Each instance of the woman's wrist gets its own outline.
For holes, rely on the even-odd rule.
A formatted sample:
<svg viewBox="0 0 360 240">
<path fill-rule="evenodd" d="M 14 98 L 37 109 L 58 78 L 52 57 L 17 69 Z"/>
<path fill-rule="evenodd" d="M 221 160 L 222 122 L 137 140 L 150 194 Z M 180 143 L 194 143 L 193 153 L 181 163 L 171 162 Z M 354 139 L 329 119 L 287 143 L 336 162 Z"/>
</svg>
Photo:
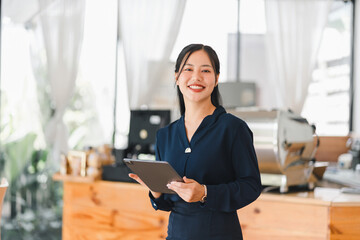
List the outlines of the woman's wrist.
<svg viewBox="0 0 360 240">
<path fill-rule="evenodd" d="M 202 185 L 204 188 L 204 194 L 200 201 L 201 203 L 205 203 L 207 198 L 207 186 L 206 185 Z"/>
<path fill-rule="evenodd" d="M 159 198 L 162 194 L 163 193 L 150 191 L 153 196 L 155 199 Z"/>
</svg>

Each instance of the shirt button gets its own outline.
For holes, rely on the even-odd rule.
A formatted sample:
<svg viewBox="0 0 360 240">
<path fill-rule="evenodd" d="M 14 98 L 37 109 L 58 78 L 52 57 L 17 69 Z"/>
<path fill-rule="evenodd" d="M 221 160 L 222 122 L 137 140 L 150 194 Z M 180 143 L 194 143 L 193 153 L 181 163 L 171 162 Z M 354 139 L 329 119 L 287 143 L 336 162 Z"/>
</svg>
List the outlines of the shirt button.
<svg viewBox="0 0 360 240">
<path fill-rule="evenodd" d="M 191 153 L 191 148 L 189 147 L 185 149 L 185 153 Z"/>
</svg>

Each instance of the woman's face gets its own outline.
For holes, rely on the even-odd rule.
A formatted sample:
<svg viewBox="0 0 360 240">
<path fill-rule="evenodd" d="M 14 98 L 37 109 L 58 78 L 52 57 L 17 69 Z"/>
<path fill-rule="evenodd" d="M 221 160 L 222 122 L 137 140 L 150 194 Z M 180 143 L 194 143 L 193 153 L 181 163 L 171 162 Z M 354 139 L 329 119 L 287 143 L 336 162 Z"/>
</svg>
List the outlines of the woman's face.
<svg viewBox="0 0 360 240">
<path fill-rule="evenodd" d="M 208 101 L 211 103 L 211 94 L 214 88 L 218 82 L 218 75 L 216 75 L 206 51 L 200 50 L 192 53 L 185 64 L 181 73 L 175 73 L 176 84 L 178 85 L 180 90 L 183 95 L 185 103 L 189 102 L 193 102 L 200 103 Z"/>
</svg>

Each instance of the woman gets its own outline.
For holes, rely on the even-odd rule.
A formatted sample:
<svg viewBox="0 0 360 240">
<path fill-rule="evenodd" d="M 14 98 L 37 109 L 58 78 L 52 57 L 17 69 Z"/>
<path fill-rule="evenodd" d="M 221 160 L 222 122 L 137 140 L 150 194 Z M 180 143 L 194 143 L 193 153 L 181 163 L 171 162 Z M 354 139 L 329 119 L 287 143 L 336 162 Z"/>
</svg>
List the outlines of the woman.
<svg viewBox="0 0 360 240">
<path fill-rule="evenodd" d="M 200 44 L 192 44 L 185 47 L 178 56 L 175 68 L 175 76 L 182 118 L 157 131 L 156 158 L 161 161 L 168 161 L 172 166 L 183 178 L 184 182 L 172 182 L 167 186 L 178 194 L 164 194 L 150 191 L 149 195 L 153 206 L 157 210 L 171 211 L 169 219 L 167 240 L 215 239 L 223 240 L 230 239 L 242 239 L 242 233 L 237 214 L 237 210 L 254 201 L 260 194 L 262 189 L 257 160 L 253 145 L 252 132 L 244 121 L 226 112 L 220 104 L 220 97 L 218 86 L 220 64 L 216 53 L 211 47 Z M 133 179 L 146 186 L 136 174 L 129 174 Z"/>
</svg>

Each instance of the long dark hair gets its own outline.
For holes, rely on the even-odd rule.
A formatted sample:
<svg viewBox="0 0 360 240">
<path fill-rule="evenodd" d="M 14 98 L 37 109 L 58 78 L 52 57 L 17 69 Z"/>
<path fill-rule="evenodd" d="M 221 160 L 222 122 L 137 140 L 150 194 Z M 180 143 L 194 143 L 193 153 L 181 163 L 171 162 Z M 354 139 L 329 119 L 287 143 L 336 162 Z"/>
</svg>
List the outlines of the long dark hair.
<svg viewBox="0 0 360 240">
<path fill-rule="evenodd" d="M 178 56 L 175 66 L 175 73 L 178 73 L 177 78 L 179 77 L 188 59 L 193 52 L 201 50 L 204 50 L 207 54 L 210 60 L 215 73 L 215 79 L 216 79 L 220 72 L 220 63 L 217 55 L 215 51 L 209 46 L 201 44 L 191 44 L 185 47 L 184 47 Z M 212 93 L 211 94 L 211 101 L 214 106 L 217 107 L 221 105 L 221 98 L 220 93 L 218 87 L 218 83 L 214 88 Z M 177 86 L 177 91 L 179 102 L 180 111 L 181 115 L 185 115 L 185 105 L 183 95 L 180 90 L 179 86 Z M 184 57 L 186 59 L 183 61 Z M 183 65 L 180 64 L 183 62 Z"/>
</svg>

